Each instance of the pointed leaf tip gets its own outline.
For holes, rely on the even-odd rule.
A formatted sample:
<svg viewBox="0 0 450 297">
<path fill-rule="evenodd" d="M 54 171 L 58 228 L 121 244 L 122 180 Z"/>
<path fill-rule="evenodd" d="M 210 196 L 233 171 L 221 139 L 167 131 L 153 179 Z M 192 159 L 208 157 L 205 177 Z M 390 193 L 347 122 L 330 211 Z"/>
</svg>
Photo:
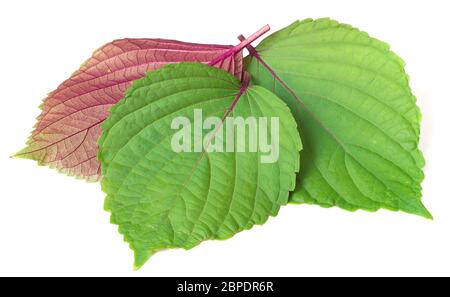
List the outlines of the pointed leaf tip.
<svg viewBox="0 0 450 297">
<path fill-rule="evenodd" d="M 135 250 L 134 253 L 134 270 L 136 271 L 142 268 L 143 265 L 150 259 L 154 252 L 148 251 Z"/>
<path fill-rule="evenodd" d="M 400 208 L 409 213 L 420 216 L 426 219 L 433 220 L 435 219 L 431 213 L 420 200 L 409 202 L 407 201 L 403 204 L 402 204 Z"/>
</svg>

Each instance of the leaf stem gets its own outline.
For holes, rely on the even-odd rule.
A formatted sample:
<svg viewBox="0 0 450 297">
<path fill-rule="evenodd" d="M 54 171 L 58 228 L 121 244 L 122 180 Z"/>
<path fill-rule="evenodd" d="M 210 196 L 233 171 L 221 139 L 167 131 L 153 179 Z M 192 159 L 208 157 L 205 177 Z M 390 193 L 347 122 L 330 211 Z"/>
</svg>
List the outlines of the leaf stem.
<svg viewBox="0 0 450 297">
<path fill-rule="evenodd" d="M 241 51 L 259 38 L 270 30 L 270 27 L 271 26 L 267 25 L 262 28 L 250 36 L 250 37 L 242 39 L 240 44 L 235 46 L 220 56 L 216 58 L 209 63 L 210 66 L 214 66 L 217 64 Z"/>
<path fill-rule="evenodd" d="M 249 86 L 251 77 L 250 78 L 250 74 L 248 72 L 244 72 L 243 75 L 243 79 L 242 86 L 239 93 L 237 95 L 235 99 L 232 103 L 228 110 L 228 111 L 225 116 L 226 117 L 231 113 L 239 100 L 242 96 L 247 90 Z"/>
</svg>

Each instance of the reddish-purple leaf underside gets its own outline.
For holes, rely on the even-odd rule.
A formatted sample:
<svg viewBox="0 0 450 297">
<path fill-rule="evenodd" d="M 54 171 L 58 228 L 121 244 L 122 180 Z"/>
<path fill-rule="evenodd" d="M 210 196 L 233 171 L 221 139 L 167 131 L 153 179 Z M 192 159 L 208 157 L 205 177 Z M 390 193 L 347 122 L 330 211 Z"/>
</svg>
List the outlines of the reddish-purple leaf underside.
<svg viewBox="0 0 450 297">
<path fill-rule="evenodd" d="M 228 46 L 195 44 L 163 39 L 123 39 L 107 44 L 95 52 L 91 58 L 76 72 L 45 99 L 42 105 L 42 112 L 25 148 L 15 156 L 37 160 L 40 165 L 47 165 L 69 175 L 95 182 L 100 176 L 100 165 L 96 157 L 98 148 L 97 141 L 101 133 L 100 124 L 107 118 L 109 108 L 121 99 L 131 82 L 142 77 L 148 72 L 170 63 L 176 63 L 186 61 L 195 61 L 210 64 L 222 68 L 239 77 L 242 75 L 243 62 L 242 51 L 233 51 L 236 47 Z"/>
</svg>

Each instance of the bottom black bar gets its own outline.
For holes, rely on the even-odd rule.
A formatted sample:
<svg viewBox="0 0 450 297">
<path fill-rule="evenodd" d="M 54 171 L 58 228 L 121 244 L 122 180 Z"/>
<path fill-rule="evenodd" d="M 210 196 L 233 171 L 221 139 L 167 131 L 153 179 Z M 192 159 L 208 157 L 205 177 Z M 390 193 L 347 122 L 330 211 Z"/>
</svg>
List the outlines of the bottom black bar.
<svg viewBox="0 0 450 297">
<path fill-rule="evenodd" d="M 295 279 L 283 278 L 159 278 L 153 280 L 158 287 L 163 291 L 178 296 L 282 296 L 294 289 L 297 283 Z"/>
</svg>

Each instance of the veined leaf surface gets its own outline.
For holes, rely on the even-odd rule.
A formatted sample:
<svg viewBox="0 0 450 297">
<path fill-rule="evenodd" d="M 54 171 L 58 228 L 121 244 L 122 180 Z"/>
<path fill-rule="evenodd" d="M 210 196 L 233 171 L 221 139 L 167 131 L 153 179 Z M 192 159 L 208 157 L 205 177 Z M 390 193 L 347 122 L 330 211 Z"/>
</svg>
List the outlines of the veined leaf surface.
<svg viewBox="0 0 450 297">
<path fill-rule="evenodd" d="M 16 157 L 29 158 L 37 161 L 41 165 L 47 165 L 69 175 L 95 181 L 99 178 L 100 165 L 96 158 L 98 146 L 97 141 L 101 133 L 100 125 L 108 115 L 108 109 L 122 98 L 125 91 L 133 81 L 142 77 L 149 71 L 157 69 L 167 64 L 189 61 L 208 63 L 230 50 L 232 46 L 194 44 L 170 40 L 156 39 L 122 39 L 107 44 L 95 52 L 93 56 L 76 72 L 45 99 L 42 105 L 42 112 L 38 119 L 35 129 L 32 133 L 25 149 L 17 153 Z M 219 62 L 216 66 L 222 68 L 240 78 L 242 71 L 242 53 L 239 52 Z"/>
<path fill-rule="evenodd" d="M 157 251 L 169 248 L 193 248 L 204 240 L 215 239 L 226 239 L 243 230 L 252 228 L 254 224 L 263 224 L 269 217 L 277 214 L 281 206 L 288 202 L 289 192 L 295 188 L 296 173 L 299 168 L 299 153 L 301 142 L 295 121 L 285 103 L 270 91 L 259 86 L 247 86 L 225 71 L 197 63 L 182 63 L 177 65 L 170 65 L 150 73 L 144 78 L 135 82 L 127 92 L 125 98 L 111 109 L 111 115 L 102 126 L 103 133 L 99 141 L 99 159 L 102 165 L 102 189 L 107 194 L 105 208 L 110 211 L 112 223 L 119 225 L 119 229 L 135 253 L 135 267 L 140 267 Z M 171 139 L 176 131 L 171 129 L 172 119 L 182 116 L 193 122 L 195 109 L 202 109 L 204 118 L 216 116 L 224 121 L 225 117 L 279 117 L 279 158 L 277 162 L 268 164 L 260 162 L 261 152 L 176 152 L 171 148 Z M 204 129 L 204 134 L 218 130 Z M 215 133 L 211 143 L 220 136 Z M 193 140 L 192 147 L 199 141 Z"/>
<path fill-rule="evenodd" d="M 426 210 L 421 201 L 421 184 L 423 177 L 424 158 L 418 148 L 421 115 L 409 85 L 409 79 L 404 70 L 404 62 L 390 50 L 389 46 L 352 27 L 327 19 L 299 21 L 265 39 L 259 46 L 248 61 L 249 69 L 256 83 L 274 91 L 288 104 L 297 120 L 305 148 L 302 154 L 302 168 L 298 178 L 297 187 L 291 198 L 292 202 L 318 204 L 326 207 L 337 206 L 349 210 L 361 209 L 375 211 L 381 208 L 403 211 L 431 218 L 431 214 Z"/>
</svg>

